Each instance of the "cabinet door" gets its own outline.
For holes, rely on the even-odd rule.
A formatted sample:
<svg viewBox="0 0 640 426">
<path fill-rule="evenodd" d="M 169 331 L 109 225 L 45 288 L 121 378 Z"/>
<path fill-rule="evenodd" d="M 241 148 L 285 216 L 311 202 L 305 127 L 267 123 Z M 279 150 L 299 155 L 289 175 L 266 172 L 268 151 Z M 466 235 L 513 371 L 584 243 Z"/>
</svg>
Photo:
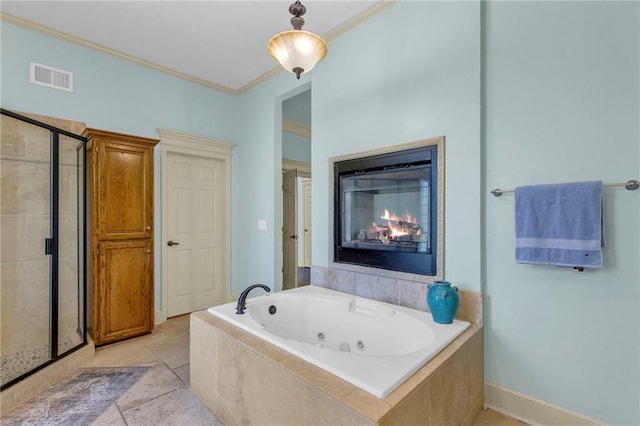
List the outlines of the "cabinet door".
<svg viewBox="0 0 640 426">
<path fill-rule="evenodd" d="M 152 149 L 148 147 L 125 144 L 108 141 L 99 141 L 98 146 L 97 178 L 98 190 L 97 204 L 98 216 L 98 239 L 119 239 L 150 238 L 152 234 L 153 202 L 153 158 Z"/>
<path fill-rule="evenodd" d="M 116 241 L 100 242 L 98 246 L 98 269 L 94 292 L 97 297 L 94 315 L 94 336 L 96 344 L 105 343 L 147 333 L 152 331 L 153 321 L 153 254 L 150 240 L 135 240 L 131 241 Z"/>
</svg>

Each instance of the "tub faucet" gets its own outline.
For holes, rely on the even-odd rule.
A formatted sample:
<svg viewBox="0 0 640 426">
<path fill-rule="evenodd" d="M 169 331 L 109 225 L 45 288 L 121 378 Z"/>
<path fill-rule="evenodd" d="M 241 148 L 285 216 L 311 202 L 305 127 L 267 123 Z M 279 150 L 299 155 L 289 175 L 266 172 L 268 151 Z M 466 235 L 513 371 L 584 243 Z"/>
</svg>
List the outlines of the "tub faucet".
<svg viewBox="0 0 640 426">
<path fill-rule="evenodd" d="M 270 292 L 270 288 L 263 284 L 255 284 L 246 288 L 241 294 L 238 300 L 236 310 L 236 314 L 244 314 L 244 310 L 246 309 L 246 299 L 248 295 L 251 290 L 258 287 L 263 288 L 266 292 Z"/>
</svg>

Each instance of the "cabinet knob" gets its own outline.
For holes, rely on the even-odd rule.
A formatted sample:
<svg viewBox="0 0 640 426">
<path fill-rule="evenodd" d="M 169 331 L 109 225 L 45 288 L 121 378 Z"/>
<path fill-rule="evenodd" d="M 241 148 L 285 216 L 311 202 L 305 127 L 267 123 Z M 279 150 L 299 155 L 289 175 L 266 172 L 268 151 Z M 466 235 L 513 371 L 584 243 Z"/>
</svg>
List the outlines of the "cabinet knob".
<svg viewBox="0 0 640 426">
<path fill-rule="evenodd" d="M 151 230 L 151 226 L 147 225 L 149 226 L 146 226 L 146 230 L 149 231 Z"/>
<path fill-rule="evenodd" d="M 151 249 L 146 249 L 146 253 L 149 254 L 151 253 Z"/>
</svg>

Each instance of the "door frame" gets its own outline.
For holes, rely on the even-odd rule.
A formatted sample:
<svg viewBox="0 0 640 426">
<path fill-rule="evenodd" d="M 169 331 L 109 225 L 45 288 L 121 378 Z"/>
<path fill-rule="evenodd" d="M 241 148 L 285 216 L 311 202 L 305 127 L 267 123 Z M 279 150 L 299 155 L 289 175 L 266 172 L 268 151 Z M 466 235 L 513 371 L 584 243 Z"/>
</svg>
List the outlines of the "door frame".
<svg viewBox="0 0 640 426">
<path fill-rule="evenodd" d="M 161 311 L 156 312 L 156 324 L 166 321 L 168 309 L 168 286 L 163 281 L 168 275 L 167 267 L 169 251 L 163 241 L 164 236 L 168 235 L 168 222 L 162 219 L 168 217 L 168 189 L 167 154 L 172 153 L 222 161 L 223 165 L 222 182 L 223 197 L 225 208 L 221 211 L 223 228 L 221 246 L 223 259 L 222 263 L 223 267 L 222 275 L 224 283 L 223 288 L 223 302 L 229 301 L 230 293 L 230 234 L 231 178 L 231 152 L 234 145 L 228 142 L 205 137 L 187 134 L 164 129 L 157 129 L 160 139 L 158 146 L 160 151 L 161 194 L 161 235 L 155 239 L 160 243 L 161 257 L 161 279 L 156 281 L 161 283 Z"/>
<path fill-rule="evenodd" d="M 282 290 L 293 288 L 297 288 L 298 248 L 298 212 L 299 206 L 297 181 L 299 176 L 296 167 L 290 170 L 283 171 L 282 200 L 282 224 L 281 228 L 282 250 Z M 293 287 L 285 288 L 286 277 L 285 268 L 292 254 L 294 260 L 293 283 Z M 291 194 L 290 189 L 285 183 L 287 173 L 293 173 L 294 186 L 293 194 Z M 288 195 L 293 197 L 293 215 L 285 205 L 285 201 Z M 295 248 L 289 252 L 289 256 L 285 256 L 287 244 L 292 244 Z M 285 236 L 285 230 L 293 230 L 293 235 Z M 297 240 L 292 243 L 286 240 L 288 238 L 295 238 Z M 292 221 L 294 226 L 290 226 Z"/>
<path fill-rule="evenodd" d="M 302 207 L 303 213 L 303 228 L 305 233 L 304 238 L 304 243 L 303 254 L 304 258 L 302 263 L 304 267 L 312 267 L 312 254 L 311 250 L 312 234 L 312 208 L 308 208 L 307 201 L 307 193 L 308 195 L 309 204 L 311 204 L 312 188 L 312 182 L 311 177 L 306 177 L 302 179 L 303 187 Z"/>
<path fill-rule="evenodd" d="M 283 182 L 283 174 L 297 168 L 297 177 L 311 178 L 311 163 L 301 161 L 286 159 L 283 158 L 281 162 L 281 170 L 280 181 Z M 280 232 L 280 264 L 277 269 L 280 273 L 280 279 L 281 289 L 284 289 L 284 273 L 283 269 L 284 265 L 284 244 L 282 241 L 282 232 Z M 283 184 L 281 184 L 281 189 L 279 193 L 280 197 L 280 229 L 283 229 L 284 225 L 284 213 L 283 215 L 284 208 L 283 204 L 284 200 L 283 191 Z M 297 201 L 297 209 L 300 209 L 300 200 Z M 296 264 L 298 263 L 297 254 L 296 252 Z"/>
</svg>

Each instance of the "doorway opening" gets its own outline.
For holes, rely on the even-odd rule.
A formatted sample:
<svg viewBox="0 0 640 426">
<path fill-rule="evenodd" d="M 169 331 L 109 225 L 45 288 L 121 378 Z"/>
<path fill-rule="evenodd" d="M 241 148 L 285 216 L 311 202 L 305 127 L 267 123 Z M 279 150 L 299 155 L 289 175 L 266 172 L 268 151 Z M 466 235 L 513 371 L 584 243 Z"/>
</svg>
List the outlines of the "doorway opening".
<svg viewBox="0 0 640 426">
<path fill-rule="evenodd" d="M 311 222 L 311 88 L 282 102 L 282 285 L 283 290 L 290 289 L 310 284 L 311 250 L 312 227 Z"/>
</svg>

